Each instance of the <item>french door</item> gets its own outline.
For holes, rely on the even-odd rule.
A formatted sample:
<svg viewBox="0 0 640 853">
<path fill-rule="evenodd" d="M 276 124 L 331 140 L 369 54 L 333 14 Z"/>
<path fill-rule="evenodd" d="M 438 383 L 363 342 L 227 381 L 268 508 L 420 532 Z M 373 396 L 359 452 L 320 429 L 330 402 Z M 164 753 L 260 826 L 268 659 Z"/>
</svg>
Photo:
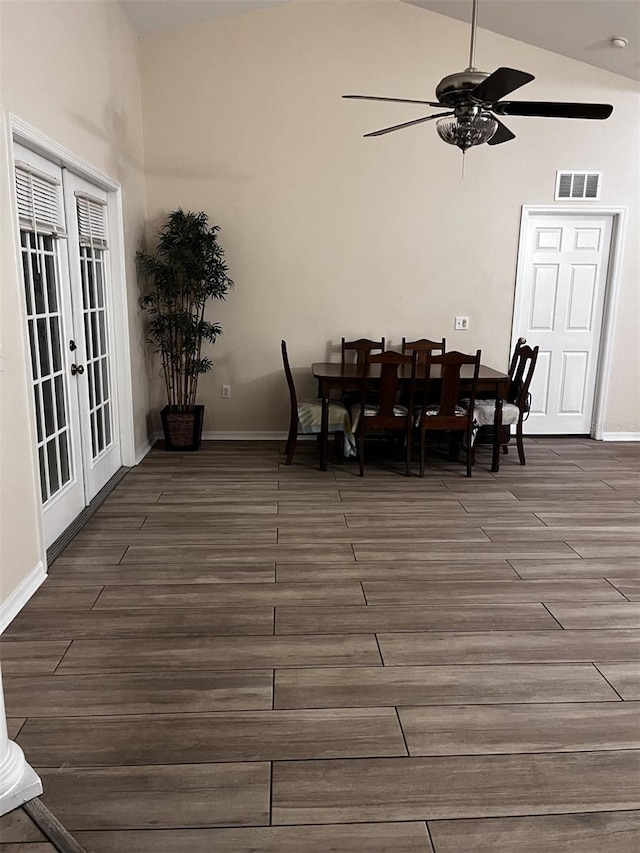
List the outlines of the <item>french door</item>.
<svg viewBox="0 0 640 853">
<path fill-rule="evenodd" d="M 523 233 L 514 311 L 512 348 L 519 336 L 526 337 L 528 345 L 541 347 L 530 390 L 532 398 L 530 415 L 524 430 L 530 434 L 587 434 L 591 432 L 602 328 L 613 228 L 613 215 L 594 212 L 573 214 L 566 212 L 530 215 Z"/>
<path fill-rule="evenodd" d="M 22 266 L 33 395 L 45 543 L 46 548 L 64 531 L 121 465 L 118 414 L 114 399 L 113 333 L 111 328 L 110 269 L 106 193 L 33 152 L 15 144 L 16 180 Z"/>
</svg>

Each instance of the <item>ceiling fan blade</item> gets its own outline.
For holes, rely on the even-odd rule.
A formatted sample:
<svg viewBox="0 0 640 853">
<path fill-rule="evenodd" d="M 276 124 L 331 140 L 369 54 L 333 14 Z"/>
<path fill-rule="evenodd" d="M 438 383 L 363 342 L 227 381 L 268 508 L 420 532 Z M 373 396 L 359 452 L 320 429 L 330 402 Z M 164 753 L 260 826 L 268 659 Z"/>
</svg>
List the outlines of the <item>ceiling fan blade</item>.
<svg viewBox="0 0 640 853">
<path fill-rule="evenodd" d="M 481 83 L 470 92 L 473 98 L 480 101 L 492 103 L 535 79 L 534 76 L 528 73 L 506 67 L 500 67 Z"/>
<path fill-rule="evenodd" d="M 492 116 L 498 124 L 497 130 L 494 134 L 488 141 L 487 145 L 496 145 L 510 141 L 515 138 L 515 134 L 494 116 Z"/>
<path fill-rule="evenodd" d="M 381 97 L 375 96 L 354 95 L 348 94 L 350 95 L 343 95 L 342 98 L 349 99 L 357 99 L 375 101 L 380 101 L 404 103 L 410 103 L 428 105 L 435 107 L 443 106 L 440 103 L 421 100 L 416 100 L 400 98 Z"/>
<path fill-rule="evenodd" d="M 595 119 L 602 120 L 608 118 L 613 110 L 613 106 L 605 104 L 520 101 L 503 101 L 493 105 L 492 110 L 500 115 L 568 118 L 583 119 Z"/>
<path fill-rule="evenodd" d="M 453 111 L 448 111 L 450 112 L 441 113 L 428 116 L 389 127 L 373 132 L 364 135 L 364 137 L 372 137 L 379 136 L 401 129 L 409 127 L 429 121 L 438 118 L 446 116 L 453 115 Z"/>
</svg>

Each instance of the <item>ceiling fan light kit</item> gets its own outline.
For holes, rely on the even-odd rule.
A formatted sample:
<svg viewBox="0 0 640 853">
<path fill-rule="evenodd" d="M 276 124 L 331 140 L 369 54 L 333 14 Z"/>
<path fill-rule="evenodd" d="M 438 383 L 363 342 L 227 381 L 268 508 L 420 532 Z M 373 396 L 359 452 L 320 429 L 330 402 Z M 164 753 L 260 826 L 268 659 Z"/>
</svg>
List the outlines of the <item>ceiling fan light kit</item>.
<svg viewBox="0 0 640 853">
<path fill-rule="evenodd" d="M 434 107 L 446 107 L 448 111 L 426 116 L 366 134 L 366 137 L 379 136 L 437 119 L 436 130 L 442 140 L 461 149 L 463 153 L 470 147 L 482 144 L 496 145 L 513 140 L 515 136 L 496 116 L 524 116 L 604 120 L 612 114 L 613 106 L 605 104 L 520 101 L 502 101 L 503 97 L 535 79 L 532 74 L 502 66 L 491 74 L 474 68 L 477 26 L 478 0 L 473 0 L 469 65 L 468 69 L 444 77 L 436 88 L 436 102 L 431 101 L 359 95 L 343 95 L 342 98 L 418 104 Z"/>
<path fill-rule="evenodd" d="M 494 135 L 498 127 L 498 122 L 489 114 L 479 114 L 459 117 L 452 116 L 439 119 L 435 125 L 439 136 L 443 141 L 458 147 L 464 152 L 470 147 L 488 142 Z"/>
</svg>

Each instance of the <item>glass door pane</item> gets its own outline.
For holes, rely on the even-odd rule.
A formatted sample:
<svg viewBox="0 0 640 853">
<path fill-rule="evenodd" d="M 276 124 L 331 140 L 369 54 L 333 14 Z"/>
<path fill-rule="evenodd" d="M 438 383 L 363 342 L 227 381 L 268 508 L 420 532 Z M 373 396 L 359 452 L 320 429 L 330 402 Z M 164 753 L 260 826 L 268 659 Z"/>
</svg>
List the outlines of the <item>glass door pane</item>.
<svg viewBox="0 0 640 853">
<path fill-rule="evenodd" d="M 24 230 L 21 234 L 21 251 L 25 291 L 33 389 L 35 403 L 37 442 L 42 500 L 44 506 L 74 478 L 72 444 L 73 440 L 69 424 L 69 404 L 64 376 L 63 340 L 59 269 L 56 241 L 53 237 Z"/>
<path fill-rule="evenodd" d="M 80 268 L 86 350 L 86 365 L 88 386 L 92 460 L 95 460 L 103 451 L 111 446 L 113 433 L 109 351 L 107 337 L 107 310 L 105 300 L 104 250 L 94 247 L 80 246 Z"/>
</svg>

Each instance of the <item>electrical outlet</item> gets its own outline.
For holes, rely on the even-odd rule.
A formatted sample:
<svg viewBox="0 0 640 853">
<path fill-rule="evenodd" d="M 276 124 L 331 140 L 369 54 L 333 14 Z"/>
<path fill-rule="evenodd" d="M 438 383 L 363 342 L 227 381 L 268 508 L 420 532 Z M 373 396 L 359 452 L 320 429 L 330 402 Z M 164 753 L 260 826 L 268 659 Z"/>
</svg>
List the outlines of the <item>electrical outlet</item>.
<svg viewBox="0 0 640 853">
<path fill-rule="evenodd" d="M 221 397 L 224 399 L 229 399 L 231 395 L 231 389 L 230 385 L 224 385 L 224 383 L 221 387 Z"/>
<path fill-rule="evenodd" d="M 469 316 L 455 316 L 454 330 L 469 330 Z"/>
</svg>

